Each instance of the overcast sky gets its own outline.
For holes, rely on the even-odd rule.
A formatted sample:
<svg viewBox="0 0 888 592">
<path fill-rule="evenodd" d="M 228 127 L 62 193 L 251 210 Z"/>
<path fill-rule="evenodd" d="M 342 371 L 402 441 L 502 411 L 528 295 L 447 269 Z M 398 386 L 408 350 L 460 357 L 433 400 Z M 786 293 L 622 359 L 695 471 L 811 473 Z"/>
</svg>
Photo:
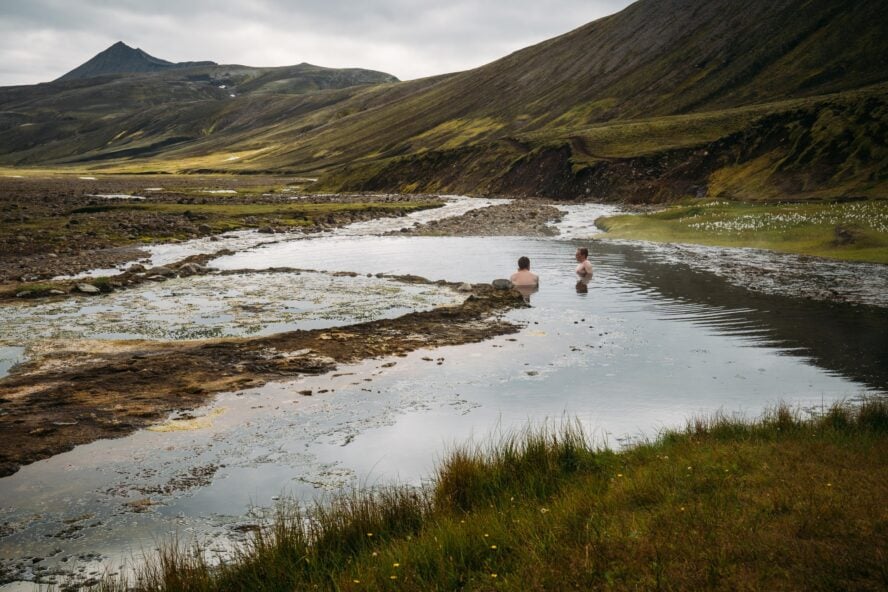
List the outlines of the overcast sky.
<svg viewBox="0 0 888 592">
<path fill-rule="evenodd" d="M 367 0 L 363 3 L 340 0 L 0 0 L 0 86 L 51 81 L 82 63 L 118 40 L 160 58 L 175 61 L 208 60 L 257 66 L 289 65 L 304 62 L 331 67 L 360 67 L 382 70 L 405 80 L 480 66 L 518 49 L 565 32 L 626 7 L 632 0 L 489 0 L 485 1 L 445 0 Z"/>
</svg>

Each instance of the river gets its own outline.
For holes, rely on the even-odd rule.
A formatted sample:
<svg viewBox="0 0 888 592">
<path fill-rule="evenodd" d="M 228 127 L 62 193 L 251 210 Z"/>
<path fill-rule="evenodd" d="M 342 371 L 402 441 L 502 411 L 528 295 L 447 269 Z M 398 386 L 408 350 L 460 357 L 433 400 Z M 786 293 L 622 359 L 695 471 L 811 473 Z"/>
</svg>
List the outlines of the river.
<svg viewBox="0 0 888 592">
<path fill-rule="evenodd" d="M 209 263 L 220 270 L 241 270 L 237 275 L 184 278 L 87 301 L 39 304 L 9 312 L 0 344 L 8 366 L 22 357 L 29 340 L 123 337 L 169 339 L 268 333 L 296 328 L 330 326 L 399 314 L 455 301 L 456 296 L 443 288 L 404 286 L 365 274 L 416 274 L 435 280 L 486 282 L 511 274 L 518 256 L 528 256 L 542 283 L 527 307 L 509 312 L 506 317 L 523 325 L 521 332 L 480 343 L 415 352 L 404 358 L 370 360 L 327 374 L 223 394 L 185 418 L 115 440 L 98 441 L 25 467 L 0 481 L 0 564 L 9 583 L 2 590 L 30 589 L 54 572 L 90 577 L 132 566 L 164 540 L 202 541 L 210 551 L 223 554 L 284 497 L 307 501 L 347 488 L 423 482 L 450 447 L 468 440 L 483 441 L 534 423 L 577 419 L 597 443 L 617 448 L 683 425 L 691 417 L 719 413 L 752 417 L 782 401 L 812 414 L 834 402 L 888 392 L 888 309 L 882 306 L 801 299 L 781 291 L 751 291 L 727 278 L 672 256 L 659 256 L 651 245 L 605 241 L 594 227 L 594 217 L 614 211 L 611 206 L 566 206 L 559 238 L 380 236 L 409 224 L 496 203 L 455 198 L 447 209 L 419 212 L 417 218 L 380 220 L 306 238 L 269 239 L 245 232 L 221 241 L 155 248 L 155 263 L 208 249 L 236 246 L 235 253 Z M 595 272 L 590 282 L 578 282 L 573 255 L 576 246 L 589 246 Z M 310 269 L 317 273 L 257 273 L 275 267 Z M 324 272 L 359 272 L 359 278 L 332 277 Z"/>
</svg>

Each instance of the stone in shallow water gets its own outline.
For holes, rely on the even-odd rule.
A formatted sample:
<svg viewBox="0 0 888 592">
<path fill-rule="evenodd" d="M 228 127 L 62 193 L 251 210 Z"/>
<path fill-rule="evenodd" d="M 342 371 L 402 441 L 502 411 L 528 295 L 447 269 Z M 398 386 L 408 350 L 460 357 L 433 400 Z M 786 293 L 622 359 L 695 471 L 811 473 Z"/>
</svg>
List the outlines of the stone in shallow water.
<svg viewBox="0 0 888 592">
<path fill-rule="evenodd" d="M 508 279 L 496 279 L 492 282 L 492 286 L 496 289 L 501 290 L 507 290 L 512 288 L 512 282 Z"/>
<path fill-rule="evenodd" d="M 460 292 L 471 292 L 473 289 L 472 285 L 468 283 L 462 283 L 458 288 L 459 293 Z"/>
<path fill-rule="evenodd" d="M 91 284 L 81 283 L 76 286 L 76 289 L 80 292 L 88 294 L 98 294 L 101 290 L 97 287 Z"/>
</svg>

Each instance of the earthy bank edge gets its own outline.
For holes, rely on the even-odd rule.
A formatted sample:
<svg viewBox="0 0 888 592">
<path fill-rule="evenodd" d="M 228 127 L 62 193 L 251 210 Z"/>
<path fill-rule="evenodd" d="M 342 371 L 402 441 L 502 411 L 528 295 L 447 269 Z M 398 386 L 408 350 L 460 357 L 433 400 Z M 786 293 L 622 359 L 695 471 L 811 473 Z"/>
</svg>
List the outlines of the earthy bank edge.
<svg viewBox="0 0 888 592">
<path fill-rule="evenodd" d="M 499 314 L 511 308 L 525 306 L 521 295 L 511 290 L 498 291 L 487 285 L 475 285 L 463 304 L 332 329 L 294 331 L 258 338 L 169 343 L 142 341 L 73 342 L 60 345 L 74 349 L 47 352 L 13 369 L 13 373 L 0 381 L 0 431 L 5 435 L 0 444 L 0 476 L 12 474 L 21 466 L 99 439 L 120 437 L 165 417 L 170 411 L 194 408 L 206 402 L 212 394 L 302 375 L 326 373 L 335 369 L 338 363 L 350 363 L 381 356 L 402 356 L 417 349 L 470 343 L 517 331 L 519 326 L 501 319 Z M 395 276 L 403 282 L 432 283 L 416 276 Z M 455 288 L 457 284 L 437 283 Z"/>
<path fill-rule="evenodd" d="M 111 268 L 147 255 L 140 247 L 199 238 L 215 240 L 213 236 L 235 230 L 254 229 L 266 234 L 306 235 L 370 219 L 385 217 L 402 217 L 411 212 L 443 205 L 443 201 L 432 195 L 390 195 L 370 194 L 305 195 L 290 177 L 257 176 L 253 177 L 164 175 L 87 177 L 85 181 L 74 176 L 48 173 L 20 178 L 0 178 L 0 292 L 15 294 L 22 291 L 39 295 L 41 290 L 69 289 L 46 281 L 58 275 L 72 275 L 91 269 Z"/>
<path fill-rule="evenodd" d="M 783 405 L 754 422 L 719 417 L 691 422 L 688 427 L 618 453 L 595 447 L 576 425 L 527 430 L 485 448 L 465 445 L 450 453 L 427 489 L 392 488 L 342 496 L 305 511 L 284 505 L 273 524 L 257 527 L 256 537 L 223 566 L 207 565 L 209 554 L 170 545 L 138 572 L 136 582 L 109 578 L 90 589 L 104 592 L 143 591 L 442 590 L 882 590 L 888 582 L 884 552 L 888 545 L 888 404 L 884 399 L 866 401 L 857 406 L 836 405 L 815 419 L 804 420 Z"/>
</svg>

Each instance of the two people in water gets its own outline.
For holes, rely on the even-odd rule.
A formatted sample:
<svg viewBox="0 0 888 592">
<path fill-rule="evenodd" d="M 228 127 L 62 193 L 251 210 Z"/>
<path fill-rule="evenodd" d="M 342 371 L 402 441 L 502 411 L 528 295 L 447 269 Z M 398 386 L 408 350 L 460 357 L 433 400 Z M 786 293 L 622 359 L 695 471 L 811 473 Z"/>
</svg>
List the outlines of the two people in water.
<svg viewBox="0 0 888 592">
<path fill-rule="evenodd" d="M 534 292 L 538 289 L 539 283 L 539 276 L 530 271 L 530 262 L 529 257 L 523 256 L 518 259 L 518 270 L 509 277 L 515 288 L 522 292 L 526 290 Z M 588 290 L 587 286 L 592 276 L 592 266 L 588 259 L 588 249 L 584 247 L 576 249 L 575 258 L 578 264 L 575 271 L 579 279 L 577 286 L 577 293 L 586 293 Z"/>
</svg>

